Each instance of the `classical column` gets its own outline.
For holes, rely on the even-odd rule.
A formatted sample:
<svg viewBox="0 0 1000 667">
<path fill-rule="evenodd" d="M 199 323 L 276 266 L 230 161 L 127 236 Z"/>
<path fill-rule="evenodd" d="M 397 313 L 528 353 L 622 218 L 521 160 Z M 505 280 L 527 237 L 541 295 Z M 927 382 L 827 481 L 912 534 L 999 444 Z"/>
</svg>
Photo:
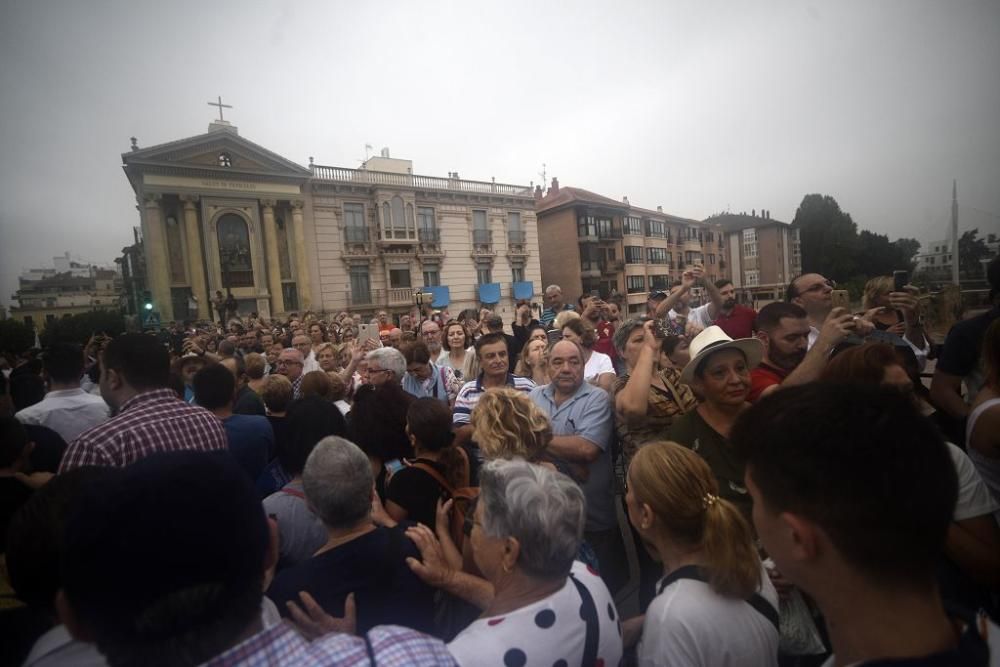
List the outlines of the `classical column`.
<svg viewBox="0 0 1000 667">
<path fill-rule="evenodd" d="M 261 204 L 263 219 L 266 257 L 267 261 L 266 271 L 268 288 L 270 292 L 271 304 L 270 308 L 272 318 L 285 311 L 281 286 L 281 275 L 278 252 L 278 231 L 276 225 L 273 208 L 275 203 L 273 200 L 261 200 Z"/>
<path fill-rule="evenodd" d="M 172 306 L 170 280 L 166 255 L 168 251 L 164 226 L 161 214 L 160 203 L 161 195 L 148 193 L 144 195 L 144 246 L 147 264 L 147 287 L 150 291 L 154 302 L 154 309 L 160 313 L 161 323 L 175 319 Z"/>
<path fill-rule="evenodd" d="M 304 311 L 312 309 L 309 269 L 306 253 L 302 209 L 303 201 L 292 201 L 293 229 L 296 253 L 297 281 L 297 288 L 300 310 Z"/>
<path fill-rule="evenodd" d="M 211 308 L 210 296 L 208 292 L 204 268 L 201 237 L 198 224 L 197 211 L 195 203 L 199 200 L 197 195 L 182 195 L 186 235 L 186 243 L 189 262 L 189 272 L 192 291 L 198 301 L 198 318 L 203 319 L 214 319 Z"/>
</svg>

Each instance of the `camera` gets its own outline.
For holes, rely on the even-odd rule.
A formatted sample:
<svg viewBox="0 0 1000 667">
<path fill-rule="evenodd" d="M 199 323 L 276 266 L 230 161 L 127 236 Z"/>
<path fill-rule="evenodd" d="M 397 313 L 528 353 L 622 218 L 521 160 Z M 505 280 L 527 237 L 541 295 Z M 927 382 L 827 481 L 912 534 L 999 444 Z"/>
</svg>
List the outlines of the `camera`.
<svg viewBox="0 0 1000 667">
<path fill-rule="evenodd" d="M 413 297 L 415 305 L 420 306 L 428 306 L 432 305 L 434 298 L 434 293 L 428 292 L 414 292 Z"/>
</svg>

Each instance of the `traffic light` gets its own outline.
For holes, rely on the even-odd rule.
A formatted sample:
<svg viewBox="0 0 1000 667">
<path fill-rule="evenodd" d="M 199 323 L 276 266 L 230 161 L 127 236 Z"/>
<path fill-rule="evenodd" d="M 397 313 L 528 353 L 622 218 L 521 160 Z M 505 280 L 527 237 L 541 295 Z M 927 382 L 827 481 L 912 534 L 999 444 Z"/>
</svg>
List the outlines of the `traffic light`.
<svg viewBox="0 0 1000 667">
<path fill-rule="evenodd" d="M 144 310 L 149 311 L 153 311 L 153 306 L 151 292 L 150 290 L 145 290 L 143 293 L 143 306 Z"/>
</svg>

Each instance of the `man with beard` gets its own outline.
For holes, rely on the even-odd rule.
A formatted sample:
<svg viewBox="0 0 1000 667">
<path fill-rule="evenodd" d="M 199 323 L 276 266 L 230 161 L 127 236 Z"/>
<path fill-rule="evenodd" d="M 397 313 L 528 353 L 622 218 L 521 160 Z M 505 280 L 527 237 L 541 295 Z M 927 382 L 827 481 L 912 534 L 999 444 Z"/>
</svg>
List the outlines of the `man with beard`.
<svg viewBox="0 0 1000 667">
<path fill-rule="evenodd" d="M 825 366 L 832 350 L 856 329 L 852 314 L 841 308 L 834 309 L 823 323 L 815 344 L 809 347 L 810 323 L 806 310 L 796 304 L 783 302 L 774 302 L 764 307 L 757 315 L 754 325 L 755 336 L 764 344 L 765 352 L 761 363 L 751 371 L 751 389 L 748 401 L 754 402 L 784 386 L 800 385 L 816 380 Z"/>
<path fill-rule="evenodd" d="M 713 323 L 720 328 L 733 339 L 747 338 L 752 336 L 754 320 L 757 314 L 755 310 L 736 303 L 736 290 L 731 280 L 725 279 L 716 280 L 714 285 L 722 302 L 717 309 L 714 302 L 708 305 L 709 317 L 713 317 Z"/>
</svg>

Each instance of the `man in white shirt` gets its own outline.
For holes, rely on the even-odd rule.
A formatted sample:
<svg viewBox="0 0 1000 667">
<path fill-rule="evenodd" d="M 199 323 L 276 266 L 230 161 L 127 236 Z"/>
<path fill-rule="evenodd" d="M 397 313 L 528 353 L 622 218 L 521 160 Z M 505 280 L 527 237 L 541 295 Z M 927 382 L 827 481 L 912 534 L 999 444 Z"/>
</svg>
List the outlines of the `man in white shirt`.
<svg viewBox="0 0 1000 667">
<path fill-rule="evenodd" d="M 43 425 L 55 431 L 68 443 L 75 439 L 80 433 L 107 420 L 111 413 L 106 402 L 99 396 L 87 393 L 81 387 L 80 383 L 84 367 L 83 354 L 81 346 L 67 343 L 55 343 L 43 355 L 43 369 L 48 382 L 49 390 L 44 399 L 40 402 L 16 412 L 15 417 L 24 424 Z"/>
</svg>

